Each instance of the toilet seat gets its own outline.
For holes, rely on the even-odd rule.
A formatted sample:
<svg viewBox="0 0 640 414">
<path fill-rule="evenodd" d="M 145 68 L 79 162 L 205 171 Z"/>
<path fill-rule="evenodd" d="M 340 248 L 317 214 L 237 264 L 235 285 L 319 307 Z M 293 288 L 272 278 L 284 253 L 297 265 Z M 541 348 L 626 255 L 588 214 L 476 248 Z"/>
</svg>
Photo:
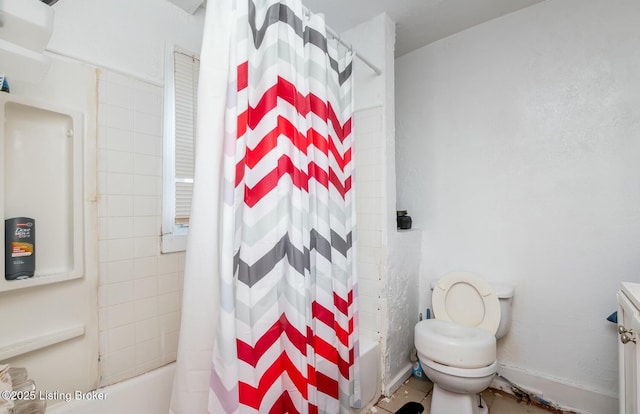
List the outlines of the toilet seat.
<svg viewBox="0 0 640 414">
<path fill-rule="evenodd" d="M 433 291 L 432 298 L 432 306 L 437 319 L 454 322 L 464 325 L 480 328 L 494 335 L 499 327 L 501 315 L 498 297 L 494 294 L 488 283 L 474 274 L 465 272 L 453 272 L 446 275 L 439 280 Z"/>
<path fill-rule="evenodd" d="M 488 366 L 496 361 L 496 337 L 483 329 L 462 325 L 458 323 L 434 319 L 420 321 L 416 326 L 414 333 L 415 338 L 414 343 L 420 360 L 430 360 L 441 364 L 464 369 L 476 369 Z"/>
</svg>

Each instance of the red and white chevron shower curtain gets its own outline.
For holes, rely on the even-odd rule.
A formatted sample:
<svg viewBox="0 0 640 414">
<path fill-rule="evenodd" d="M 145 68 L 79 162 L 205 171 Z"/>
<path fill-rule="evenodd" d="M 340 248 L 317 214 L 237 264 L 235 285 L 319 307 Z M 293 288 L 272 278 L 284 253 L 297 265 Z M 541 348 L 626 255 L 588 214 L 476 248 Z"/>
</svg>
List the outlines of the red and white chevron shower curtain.
<svg viewBox="0 0 640 414">
<path fill-rule="evenodd" d="M 216 277 L 216 302 L 219 306 L 209 380 L 208 413 L 347 413 L 359 404 L 356 261 L 355 254 L 355 212 L 352 116 L 352 53 L 326 37 L 324 18 L 305 12 L 300 0 L 236 0 L 232 10 L 228 36 L 230 75 L 227 82 L 224 137 L 205 136 L 201 123 L 198 141 L 214 140 L 223 146 L 220 219 L 215 257 L 218 274 L 204 276 L 195 264 L 194 253 L 187 255 L 186 285 L 190 278 Z M 201 293 L 185 286 L 185 307 L 181 340 L 188 341 L 188 330 L 198 312 L 188 310 L 187 303 Z M 196 161 L 196 190 L 201 184 L 197 171 L 207 169 L 201 156 Z M 199 224 L 193 222 L 200 216 L 197 192 L 194 197 L 192 228 Z M 177 374 L 176 381 L 192 381 L 196 376 Z M 201 74 L 200 100 L 208 83 Z M 195 239 L 189 241 L 189 249 L 201 247 Z M 204 107 L 200 106 L 199 117 L 208 117 Z M 210 59 L 203 48 L 203 66 Z"/>
</svg>

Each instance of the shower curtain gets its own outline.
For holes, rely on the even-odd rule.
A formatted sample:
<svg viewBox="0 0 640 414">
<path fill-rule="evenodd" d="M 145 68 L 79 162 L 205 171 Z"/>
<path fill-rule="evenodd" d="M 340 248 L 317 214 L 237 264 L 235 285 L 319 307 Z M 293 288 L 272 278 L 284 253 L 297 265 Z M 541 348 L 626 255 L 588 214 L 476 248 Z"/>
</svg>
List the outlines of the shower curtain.
<svg viewBox="0 0 640 414">
<path fill-rule="evenodd" d="M 178 414 L 211 413 L 347 413 L 360 405 L 359 388 L 358 326 L 355 242 L 355 200 L 353 187 L 352 80 L 352 53 L 326 37 L 324 17 L 307 13 L 299 0 L 221 0 L 208 3 L 201 62 L 194 194 L 186 264 L 182 324 L 171 412 Z"/>
</svg>

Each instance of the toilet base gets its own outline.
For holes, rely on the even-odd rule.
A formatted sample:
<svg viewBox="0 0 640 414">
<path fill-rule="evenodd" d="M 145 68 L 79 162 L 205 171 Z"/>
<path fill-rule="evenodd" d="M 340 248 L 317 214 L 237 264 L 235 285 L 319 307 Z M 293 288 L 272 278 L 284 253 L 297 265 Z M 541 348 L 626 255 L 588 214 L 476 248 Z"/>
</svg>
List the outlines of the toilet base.
<svg viewBox="0 0 640 414">
<path fill-rule="evenodd" d="M 434 384 L 433 388 L 430 414 L 488 414 L 489 411 L 485 401 L 479 394 L 465 394 L 455 393 L 442 388 L 438 384 Z"/>
</svg>

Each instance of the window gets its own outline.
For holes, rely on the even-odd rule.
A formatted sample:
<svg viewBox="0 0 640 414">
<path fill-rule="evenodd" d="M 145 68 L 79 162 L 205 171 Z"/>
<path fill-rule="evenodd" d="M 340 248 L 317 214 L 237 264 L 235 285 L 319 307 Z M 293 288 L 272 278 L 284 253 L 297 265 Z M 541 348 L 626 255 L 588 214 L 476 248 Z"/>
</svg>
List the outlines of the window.
<svg viewBox="0 0 640 414">
<path fill-rule="evenodd" d="M 163 189 L 162 236 L 162 253 L 179 251 L 186 249 L 186 238 L 188 233 L 194 170 L 194 158 L 199 60 L 198 55 L 173 46 L 168 49 L 166 64 L 165 97 L 164 158 Z"/>
</svg>

